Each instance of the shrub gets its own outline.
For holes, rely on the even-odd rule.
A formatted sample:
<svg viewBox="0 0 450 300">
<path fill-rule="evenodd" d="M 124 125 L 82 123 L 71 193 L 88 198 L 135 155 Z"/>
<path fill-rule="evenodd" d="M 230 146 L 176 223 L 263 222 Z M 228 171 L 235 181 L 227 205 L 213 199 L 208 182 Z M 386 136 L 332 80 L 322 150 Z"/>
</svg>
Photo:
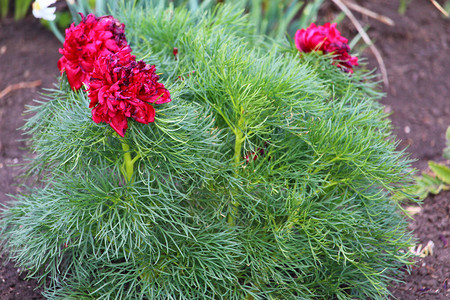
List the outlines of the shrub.
<svg viewBox="0 0 450 300">
<path fill-rule="evenodd" d="M 51 91 L 30 110 L 34 113 L 26 124 L 34 157 L 29 166 L 29 174 L 40 174 L 41 184 L 20 195 L 2 213 L 2 235 L 5 248 L 20 267 L 46 284 L 45 295 L 51 299 L 310 299 L 383 298 L 389 293 L 386 287 L 408 261 L 412 241 L 392 194 L 410 182 L 409 161 L 396 148 L 397 143 L 391 135 L 389 122 L 381 106 L 375 100 L 379 96 L 365 71 L 356 68 L 353 74 L 342 72 L 329 57 L 313 52 L 300 55 L 292 42 L 255 39 L 244 14 L 228 5 L 219 5 L 210 11 L 166 8 L 144 4 L 119 6 L 112 15 L 126 25 L 127 40 L 137 58 L 155 66 L 161 81 L 170 92 L 172 101 L 156 106 L 154 123 L 144 124 L 130 120 L 123 139 L 107 124 L 93 122 L 87 91 L 73 91 L 63 75 L 57 89 Z"/>
</svg>

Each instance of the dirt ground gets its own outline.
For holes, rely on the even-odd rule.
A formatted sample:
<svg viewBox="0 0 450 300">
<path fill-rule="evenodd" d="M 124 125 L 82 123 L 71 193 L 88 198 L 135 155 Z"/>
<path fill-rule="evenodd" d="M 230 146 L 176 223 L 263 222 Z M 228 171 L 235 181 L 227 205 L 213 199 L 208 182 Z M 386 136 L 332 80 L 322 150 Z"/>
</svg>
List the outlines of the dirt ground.
<svg viewBox="0 0 450 300">
<path fill-rule="evenodd" d="M 416 160 L 413 165 L 420 170 L 426 170 L 428 160 L 443 162 L 442 151 L 445 146 L 445 130 L 450 124 L 450 61 L 447 56 L 450 51 L 450 19 L 444 19 L 438 10 L 427 0 L 413 0 L 405 15 L 401 16 L 397 14 L 398 1 L 388 0 L 366 0 L 358 2 L 367 8 L 389 17 L 395 21 L 395 26 L 389 26 L 356 13 L 356 17 L 365 25 L 370 25 L 369 34 L 380 51 L 386 65 L 390 84 L 389 88 L 384 88 L 386 95 L 382 102 L 390 112 L 395 135 L 402 141 L 399 147 L 403 148 L 407 146 L 412 158 Z M 20 192 L 15 176 L 19 174 L 17 166 L 21 163 L 26 152 L 21 132 L 16 129 L 23 125 L 25 105 L 30 104 L 44 88 L 51 88 L 58 75 L 56 64 L 59 57 L 58 48 L 62 45 L 35 18 L 29 17 L 17 23 L 9 18 L 0 21 L 0 203 L 6 203 L 10 198 L 5 194 L 14 194 Z M 422 211 L 411 220 L 410 227 L 419 242 L 424 245 L 432 240 L 435 246 L 433 255 L 418 259 L 410 274 L 405 274 L 404 283 L 392 285 L 391 292 L 399 299 L 450 299 L 450 248 L 448 244 L 450 237 L 450 191 L 426 198 L 423 204 Z M 0 269 L 0 300 L 13 299 L 43 299 L 35 281 L 24 281 L 25 274 L 16 268 L 12 262 L 5 262 L 5 257 L 0 257 L 0 263 L 5 263 Z M 371 51 L 367 50 L 359 56 L 367 58 L 371 67 L 378 67 Z M 353 37 L 356 33 L 347 20 L 341 24 Z M 22 83 L 22 87 L 3 94 L 9 86 Z M 329 7 L 324 14 L 332 14 L 336 9 Z"/>
<path fill-rule="evenodd" d="M 420 170 L 427 170 L 429 160 L 444 162 L 442 152 L 445 146 L 445 132 L 450 123 L 450 61 L 447 56 L 450 51 L 450 19 L 445 19 L 430 1 L 413 0 L 404 16 L 399 16 L 397 10 L 399 1 L 387 0 L 358 1 L 365 7 L 388 17 L 395 21 L 395 26 L 390 26 L 357 14 L 355 15 L 366 25 L 370 25 L 369 34 L 380 51 L 386 65 L 390 86 L 385 89 L 386 97 L 381 101 L 392 114 L 391 118 L 395 134 L 401 141 L 400 148 L 406 147 L 412 158 L 417 160 L 412 164 Z M 450 299 L 450 248 L 448 244 L 450 237 L 450 192 L 446 191 L 434 196 L 429 196 L 422 205 L 422 212 L 415 216 L 409 226 L 419 242 L 425 246 L 430 240 L 435 244 L 434 255 L 417 260 L 410 275 L 405 274 L 405 283 L 392 285 L 391 292 L 399 299 Z M 377 66 L 375 58 L 370 51 L 365 51 L 364 56 L 368 58 L 370 66 Z M 446 1 L 438 1 L 442 4 Z"/>
</svg>

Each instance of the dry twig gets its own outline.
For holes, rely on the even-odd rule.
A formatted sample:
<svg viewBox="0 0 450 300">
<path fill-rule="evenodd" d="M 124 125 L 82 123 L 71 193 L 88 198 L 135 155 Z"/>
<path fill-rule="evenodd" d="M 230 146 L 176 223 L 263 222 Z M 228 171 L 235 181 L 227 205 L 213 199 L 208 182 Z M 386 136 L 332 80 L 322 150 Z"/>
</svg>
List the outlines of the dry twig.
<svg viewBox="0 0 450 300">
<path fill-rule="evenodd" d="M 37 81 L 26 82 L 22 82 L 14 84 L 9 85 L 4 89 L 1 91 L 0 92 L 0 99 L 1 99 L 7 95 L 9 93 L 15 90 L 26 88 L 31 88 L 36 87 L 41 85 L 42 81 L 40 80 L 35 80 Z"/>
<path fill-rule="evenodd" d="M 342 0 L 345 5 L 349 8 L 360 13 L 377 20 L 390 26 L 394 26 L 395 22 L 391 19 L 385 16 L 372 11 L 353 2 L 351 2 L 347 0 Z"/>
<path fill-rule="evenodd" d="M 436 1 L 434 0 L 430 0 L 430 3 L 431 1 L 433 5 L 443 14 L 447 17 L 449 17 L 449 15 L 447 11 Z"/>
<path fill-rule="evenodd" d="M 363 39 L 366 44 L 368 45 L 378 62 L 383 81 L 386 87 L 388 87 L 389 83 L 386 68 L 384 62 L 380 53 L 371 40 L 364 30 L 361 24 L 356 18 L 348 7 L 340 0 L 332 0 L 346 15 L 350 20 L 353 24 Z"/>
</svg>

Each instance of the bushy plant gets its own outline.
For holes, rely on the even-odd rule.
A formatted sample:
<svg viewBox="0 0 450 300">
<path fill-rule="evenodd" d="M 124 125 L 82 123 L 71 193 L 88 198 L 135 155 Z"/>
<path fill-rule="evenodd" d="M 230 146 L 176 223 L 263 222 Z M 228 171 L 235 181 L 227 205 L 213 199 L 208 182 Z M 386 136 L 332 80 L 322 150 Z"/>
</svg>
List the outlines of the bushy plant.
<svg viewBox="0 0 450 300">
<path fill-rule="evenodd" d="M 334 66 L 331 56 L 313 52 L 300 55 L 293 42 L 256 39 L 245 15 L 233 6 L 219 5 L 210 11 L 156 6 L 142 2 L 138 4 L 120 4 L 113 8 L 113 16 L 125 24 L 127 40 L 137 58 L 155 66 L 173 101 L 155 106 L 155 120 L 147 125 L 129 119 L 123 138 L 107 124 L 93 122 L 88 94 L 83 88 L 74 92 L 63 75 L 57 89 L 51 91 L 30 110 L 34 113 L 25 125 L 34 155 L 28 174 L 40 176 L 41 184 L 20 195 L 2 213 L 2 235 L 4 246 L 16 264 L 46 285 L 45 295 L 51 299 L 349 299 L 383 298 L 388 294 L 387 285 L 398 274 L 398 269 L 409 262 L 411 238 L 392 194 L 410 182 L 408 160 L 398 151 L 382 106 L 375 101 L 379 96 L 365 71 L 356 68 L 351 75 Z"/>
</svg>

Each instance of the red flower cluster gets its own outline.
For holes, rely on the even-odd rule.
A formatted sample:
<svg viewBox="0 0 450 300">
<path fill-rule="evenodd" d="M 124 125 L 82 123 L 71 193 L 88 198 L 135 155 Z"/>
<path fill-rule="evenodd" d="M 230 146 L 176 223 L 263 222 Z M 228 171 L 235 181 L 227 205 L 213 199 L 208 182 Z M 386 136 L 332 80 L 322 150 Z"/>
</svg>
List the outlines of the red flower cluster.
<svg viewBox="0 0 450 300">
<path fill-rule="evenodd" d="M 155 111 L 152 104 L 159 104 L 171 101 L 169 91 L 158 81 L 159 77 L 155 72 L 155 66 L 151 66 L 142 61 L 136 61 L 135 56 L 131 55 L 131 49 L 127 43 L 124 30 L 125 26 L 110 16 L 96 17 L 90 13 L 86 18 L 81 13 L 82 21 L 76 27 L 73 23 L 66 31 L 66 37 L 63 47 L 60 52 L 63 56 L 58 62 L 58 67 L 61 72 L 66 72 L 69 83 L 73 90 L 79 90 L 83 84 L 88 85 L 88 89 L 93 121 L 97 123 L 105 122 L 111 126 L 119 135 L 123 137 L 128 126 L 127 118 L 132 118 L 138 122 L 146 124 L 154 121 Z"/>
<path fill-rule="evenodd" d="M 81 23 L 77 25 L 72 24 L 66 31 L 66 36 L 63 47 L 58 51 L 63 55 L 58 62 L 58 67 L 61 73 L 66 72 L 69 83 L 73 90 L 77 90 L 81 88 L 84 82 L 86 85 L 89 81 L 90 74 L 93 70 L 95 61 L 101 56 L 111 54 L 116 52 L 127 45 L 124 30 L 125 26 L 111 16 L 96 17 L 92 14 L 85 16 L 80 14 L 82 18 Z"/>
<path fill-rule="evenodd" d="M 118 52 L 100 57 L 94 64 L 94 70 L 91 75 L 89 83 L 89 88 L 90 108 L 93 108 L 92 113 L 93 120 L 97 123 L 102 122 L 108 123 L 119 135 L 123 137 L 128 126 L 127 118 L 132 118 L 138 122 L 145 124 L 154 122 L 155 112 L 152 104 L 159 104 L 166 103 L 171 101 L 169 92 L 162 84 L 158 82 L 159 76 L 155 74 L 155 66 L 151 66 L 142 61 L 136 61 L 134 56 L 130 54 L 131 49 L 127 47 Z"/>
<path fill-rule="evenodd" d="M 313 23 L 306 29 L 301 29 L 296 32 L 295 37 L 295 43 L 298 50 L 302 52 L 321 51 L 324 53 L 331 53 L 335 55 L 334 60 L 338 61 L 336 65 L 346 72 L 353 73 L 353 66 L 358 66 L 358 58 L 349 54 L 350 48 L 348 45 L 348 40 L 341 36 L 340 32 L 336 28 L 336 23 L 331 24 L 327 23 L 322 26 L 317 26 Z"/>
</svg>

